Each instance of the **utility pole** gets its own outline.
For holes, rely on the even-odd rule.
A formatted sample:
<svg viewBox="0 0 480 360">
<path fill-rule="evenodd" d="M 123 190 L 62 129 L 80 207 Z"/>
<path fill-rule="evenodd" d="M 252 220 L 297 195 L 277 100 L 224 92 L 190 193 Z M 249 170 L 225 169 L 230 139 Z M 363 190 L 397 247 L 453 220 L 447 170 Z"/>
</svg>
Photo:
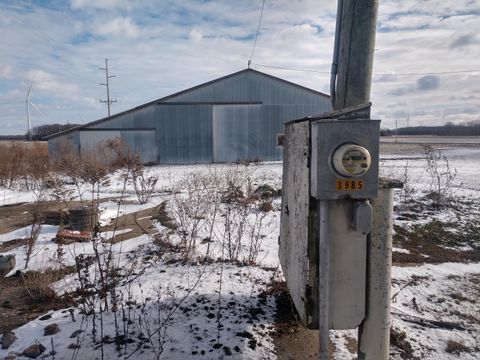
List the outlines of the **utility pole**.
<svg viewBox="0 0 480 360">
<path fill-rule="evenodd" d="M 367 236 L 365 318 L 359 326 L 358 339 L 358 360 L 385 360 L 389 359 L 390 311 L 390 297 L 391 255 L 393 224 L 393 189 L 402 185 L 391 181 L 380 181 L 378 196 L 370 199 L 373 212 L 371 230 Z M 334 111 L 360 105 L 370 102 L 370 96 L 378 6 L 378 0 L 339 0 L 339 8 L 341 12 L 341 21 L 336 27 L 340 34 L 335 34 L 339 42 L 337 47 L 338 61 L 334 57 L 334 63 L 338 63 L 338 75 L 336 79 L 336 91 L 334 95 Z M 395 141 L 398 142 L 398 122 L 396 120 Z"/>
<path fill-rule="evenodd" d="M 100 100 L 101 103 L 107 103 L 108 115 L 109 117 L 111 114 L 110 105 L 115 102 L 117 102 L 117 100 L 111 100 L 110 96 L 109 85 L 109 79 L 115 77 L 114 75 L 109 75 L 108 66 L 108 59 L 105 59 L 105 67 L 103 68 L 99 68 L 100 70 L 105 71 L 105 75 L 106 81 L 105 83 L 102 83 L 99 85 L 106 86 L 107 95 L 107 99 L 105 100 Z"/>
<path fill-rule="evenodd" d="M 338 73 L 336 83 L 334 110 L 343 109 L 367 103 L 370 101 L 370 96 L 376 29 L 376 23 L 378 8 L 378 0 L 359 1 L 353 0 L 339 0 L 338 11 L 341 11 L 341 19 L 336 30 L 339 31 L 338 40 Z"/>
</svg>

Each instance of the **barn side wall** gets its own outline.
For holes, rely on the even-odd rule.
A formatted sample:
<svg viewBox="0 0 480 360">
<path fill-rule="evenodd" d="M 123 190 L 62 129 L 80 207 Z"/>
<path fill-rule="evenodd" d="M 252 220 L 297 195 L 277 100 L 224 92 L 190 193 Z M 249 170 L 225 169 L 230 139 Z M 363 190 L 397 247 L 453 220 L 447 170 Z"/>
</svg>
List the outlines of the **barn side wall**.
<svg viewBox="0 0 480 360">
<path fill-rule="evenodd" d="M 131 148 L 140 152 L 144 162 L 157 162 L 161 164 L 188 164 L 222 162 L 232 162 L 244 160 L 280 161 L 283 156 L 283 149 L 277 145 L 277 136 L 283 133 L 283 124 L 291 120 L 322 113 L 330 110 L 330 101 L 328 97 L 302 87 L 252 71 L 246 71 L 180 93 L 85 126 L 80 129 L 81 133 L 89 131 L 89 135 L 82 135 L 85 144 L 109 138 L 116 132 Z M 83 148 L 78 130 L 49 139 L 49 147 L 55 152 L 57 142 L 69 140 L 79 149 Z"/>
</svg>

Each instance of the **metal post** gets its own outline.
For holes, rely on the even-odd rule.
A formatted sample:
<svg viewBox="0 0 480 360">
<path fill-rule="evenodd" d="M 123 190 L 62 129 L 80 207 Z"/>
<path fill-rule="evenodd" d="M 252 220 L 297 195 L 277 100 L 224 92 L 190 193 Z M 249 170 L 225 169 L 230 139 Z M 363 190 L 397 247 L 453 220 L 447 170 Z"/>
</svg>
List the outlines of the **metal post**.
<svg viewBox="0 0 480 360">
<path fill-rule="evenodd" d="M 370 101 L 370 93 L 374 51 L 377 13 L 378 9 L 378 0 L 343 0 L 342 16 L 341 25 L 337 28 L 341 29 L 339 36 L 338 69 L 335 98 L 334 110 L 342 109 L 366 103 Z"/>
<path fill-rule="evenodd" d="M 109 75 L 108 66 L 108 59 L 105 59 L 105 68 L 98 68 L 101 70 L 105 71 L 105 75 L 106 81 L 105 83 L 101 83 L 100 85 L 106 86 L 107 94 L 107 99 L 105 100 L 100 100 L 101 103 L 106 103 L 107 105 L 108 116 L 112 115 L 111 114 L 110 108 L 112 103 L 117 102 L 117 100 L 111 100 L 110 96 L 109 87 L 109 79 L 115 77 L 114 75 Z"/>
<path fill-rule="evenodd" d="M 319 203 L 319 219 L 320 223 L 319 244 L 319 360 L 328 360 L 329 334 L 329 298 L 330 294 L 329 289 L 329 259 L 330 255 L 329 242 L 329 200 L 321 200 Z"/>
<path fill-rule="evenodd" d="M 373 208 L 372 230 L 368 237 L 367 248 L 367 296 L 366 317 L 359 330 L 358 360 L 385 360 L 389 359 L 390 329 L 391 265 L 391 259 L 393 224 L 393 189 L 402 186 L 398 183 L 383 181 L 380 186 L 378 198 L 370 200 Z"/>
<path fill-rule="evenodd" d="M 31 128 L 30 112 L 29 109 L 29 103 L 28 96 L 26 102 L 27 120 L 28 127 L 27 140 L 31 141 L 30 140 L 32 139 Z M 29 91 L 30 93 L 30 90 Z"/>
</svg>

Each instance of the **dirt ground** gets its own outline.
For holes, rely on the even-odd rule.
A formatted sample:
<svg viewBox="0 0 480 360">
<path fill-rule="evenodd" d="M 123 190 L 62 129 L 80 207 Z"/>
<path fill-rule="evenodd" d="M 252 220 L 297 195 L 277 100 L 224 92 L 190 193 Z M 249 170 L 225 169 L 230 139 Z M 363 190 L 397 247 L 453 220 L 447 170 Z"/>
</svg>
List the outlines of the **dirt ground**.
<svg viewBox="0 0 480 360">
<path fill-rule="evenodd" d="M 286 282 L 279 282 L 273 284 L 271 292 L 275 295 L 277 303 L 277 309 L 275 329 L 273 336 L 274 340 L 275 350 L 279 360 L 318 359 L 319 341 L 318 330 L 312 330 L 305 328 L 298 318 L 289 294 L 288 293 Z M 334 354 L 334 346 L 330 342 L 330 354 Z"/>
<path fill-rule="evenodd" d="M 20 326 L 37 317 L 49 311 L 64 308 L 69 305 L 68 299 L 58 298 L 39 300 L 30 298 L 23 279 L 20 275 L 6 278 L 0 275 L 0 334 Z M 141 211 L 120 216 L 116 223 L 100 228 L 100 231 L 112 231 L 116 225 L 117 230 L 132 229 L 127 233 L 121 234 L 114 237 L 114 242 L 124 241 L 145 234 L 151 234 L 155 231 L 150 217 L 157 212 L 157 206 Z M 33 220 L 31 203 L 25 203 L 0 207 L 0 234 L 8 233 L 16 229 L 31 225 Z M 79 206 L 80 202 L 59 203 L 52 200 L 43 204 L 42 211 L 50 211 Z M 0 253 L 25 245 L 27 241 L 26 239 L 17 239 L 0 244 Z M 101 202 L 111 200 L 104 198 Z"/>
</svg>

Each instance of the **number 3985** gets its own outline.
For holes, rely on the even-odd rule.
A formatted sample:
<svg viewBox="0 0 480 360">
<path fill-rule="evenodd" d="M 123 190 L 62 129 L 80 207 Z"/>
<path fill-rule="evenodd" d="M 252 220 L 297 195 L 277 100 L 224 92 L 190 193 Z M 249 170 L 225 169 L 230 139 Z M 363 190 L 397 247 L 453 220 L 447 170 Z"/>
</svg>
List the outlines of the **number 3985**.
<svg viewBox="0 0 480 360">
<path fill-rule="evenodd" d="M 339 191 L 358 191 L 363 189 L 364 185 L 363 180 L 337 180 L 336 183 L 336 190 Z"/>
</svg>

